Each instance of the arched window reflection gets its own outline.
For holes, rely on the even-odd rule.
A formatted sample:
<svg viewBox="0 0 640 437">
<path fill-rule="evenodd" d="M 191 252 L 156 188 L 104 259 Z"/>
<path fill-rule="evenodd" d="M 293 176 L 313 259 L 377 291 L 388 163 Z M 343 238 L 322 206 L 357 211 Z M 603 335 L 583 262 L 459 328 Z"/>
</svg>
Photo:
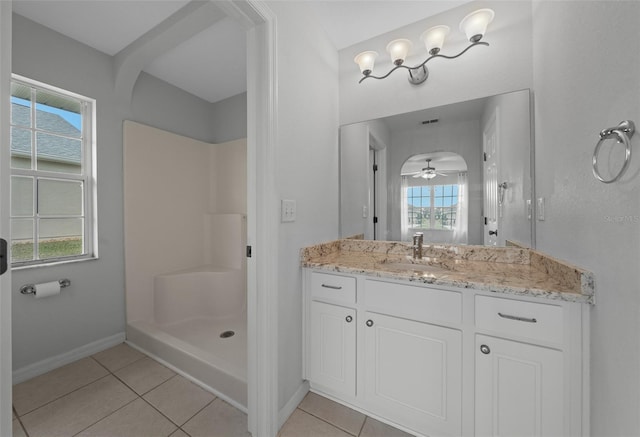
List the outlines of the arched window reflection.
<svg viewBox="0 0 640 437">
<path fill-rule="evenodd" d="M 401 189 L 401 195 L 402 241 L 410 241 L 414 232 L 424 232 L 425 241 L 437 243 L 468 244 L 468 196 L 467 165 L 464 159 L 458 154 L 450 152 L 435 152 L 433 153 L 415 155 L 406 160 L 401 169 L 402 184 Z"/>
</svg>

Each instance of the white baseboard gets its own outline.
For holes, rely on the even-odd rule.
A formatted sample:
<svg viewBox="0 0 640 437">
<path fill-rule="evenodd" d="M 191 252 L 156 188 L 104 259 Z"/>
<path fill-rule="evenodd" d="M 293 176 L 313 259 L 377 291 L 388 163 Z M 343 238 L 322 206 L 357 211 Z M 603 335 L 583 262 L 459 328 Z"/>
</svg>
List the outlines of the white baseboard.
<svg viewBox="0 0 640 437">
<path fill-rule="evenodd" d="M 13 371 L 12 378 L 13 384 L 19 383 L 40 375 L 65 365 L 117 345 L 125 341 L 125 332 L 121 332 L 116 334 L 90 343 L 79 347 L 72 350 L 23 367 Z"/>
<path fill-rule="evenodd" d="M 295 410 L 300 403 L 304 398 L 309 391 L 310 387 L 309 382 L 305 380 L 301 384 L 298 389 L 290 399 L 285 405 L 278 413 L 278 429 L 281 429 L 284 424 Z"/>
</svg>

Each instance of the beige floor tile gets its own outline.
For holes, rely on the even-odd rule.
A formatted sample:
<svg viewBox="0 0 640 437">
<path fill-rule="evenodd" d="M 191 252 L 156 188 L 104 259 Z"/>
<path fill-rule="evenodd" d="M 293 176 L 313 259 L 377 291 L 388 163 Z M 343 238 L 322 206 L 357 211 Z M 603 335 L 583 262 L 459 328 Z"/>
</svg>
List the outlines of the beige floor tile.
<svg viewBox="0 0 640 437">
<path fill-rule="evenodd" d="M 145 357 L 145 355 L 135 349 L 130 347 L 125 342 L 119 345 L 93 355 L 92 357 L 109 370 L 109 371 L 114 372 L 132 363 Z"/>
<path fill-rule="evenodd" d="M 216 399 L 206 407 L 184 425 L 181 428 L 193 437 L 250 437 L 247 426 L 247 417 L 244 413 L 220 399 Z"/>
<path fill-rule="evenodd" d="M 413 435 L 404 432 L 381 422 L 371 418 L 367 417 L 363 428 L 360 434 L 360 437 L 410 437 Z"/>
<path fill-rule="evenodd" d="M 199 387 L 180 375 L 175 376 L 146 394 L 143 398 L 178 425 L 182 425 L 186 422 L 209 403 L 215 399 L 214 395 Z"/>
<path fill-rule="evenodd" d="M 13 386 L 13 403 L 18 415 L 21 416 L 90 383 L 94 382 L 109 373 L 92 359 L 87 357 L 21 383 Z"/>
<path fill-rule="evenodd" d="M 277 437 L 352 437 L 343 431 L 318 418 L 311 415 L 297 408 L 283 426 Z"/>
<path fill-rule="evenodd" d="M 138 398 L 90 427 L 76 436 L 81 437 L 167 437 L 177 429 L 176 425 L 172 423 L 142 399 Z"/>
<path fill-rule="evenodd" d="M 190 437 L 185 432 L 180 429 L 177 429 L 174 433 L 169 436 L 171 437 Z"/>
<path fill-rule="evenodd" d="M 308 413 L 324 420 L 340 428 L 349 433 L 357 436 L 362 428 L 366 415 L 311 392 L 310 391 L 300 404 L 298 408 Z"/>
<path fill-rule="evenodd" d="M 15 437 L 27 437 L 25 432 L 20 423 L 18 419 L 14 419 L 12 423 L 12 436 Z"/>
<path fill-rule="evenodd" d="M 22 422 L 27 432 L 30 437 L 71 436 L 81 431 L 122 407 L 136 398 L 136 394 L 110 374 L 101 379 L 21 417 Z"/>
<path fill-rule="evenodd" d="M 114 373 L 115 377 L 116 376 L 124 382 L 137 393 L 141 395 L 158 386 L 176 374 L 173 371 L 153 360 L 147 357 L 134 362 Z"/>
</svg>

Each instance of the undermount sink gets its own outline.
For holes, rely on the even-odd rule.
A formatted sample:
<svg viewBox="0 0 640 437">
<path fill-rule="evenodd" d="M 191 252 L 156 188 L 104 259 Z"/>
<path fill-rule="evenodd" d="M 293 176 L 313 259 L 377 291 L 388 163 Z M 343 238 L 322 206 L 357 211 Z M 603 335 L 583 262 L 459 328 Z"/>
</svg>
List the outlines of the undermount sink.
<svg viewBox="0 0 640 437">
<path fill-rule="evenodd" d="M 407 270 L 412 271 L 432 273 L 438 273 L 447 272 L 447 269 L 439 266 L 427 264 L 418 263 L 414 263 L 407 261 L 399 261 L 395 262 L 385 262 L 381 264 L 382 268 L 392 270 Z"/>
</svg>

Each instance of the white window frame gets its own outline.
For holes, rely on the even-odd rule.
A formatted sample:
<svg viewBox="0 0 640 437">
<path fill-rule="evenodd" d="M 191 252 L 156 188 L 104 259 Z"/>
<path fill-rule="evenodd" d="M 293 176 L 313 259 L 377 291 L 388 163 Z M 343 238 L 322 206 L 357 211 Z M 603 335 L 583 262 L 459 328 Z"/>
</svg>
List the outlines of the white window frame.
<svg viewBox="0 0 640 437">
<path fill-rule="evenodd" d="M 438 186 L 455 186 L 458 184 L 450 183 L 441 184 L 434 183 L 432 184 L 424 184 L 409 186 L 407 186 L 403 195 L 403 206 L 408 212 L 408 205 L 409 199 L 408 192 L 411 188 L 420 187 L 429 187 L 430 197 L 430 216 L 429 227 L 411 227 L 407 222 L 407 228 L 413 231 L 418 231 L 422 230 L 426 231 L 453 232 L 455 225 L 450 229 L 433 227 L 436 223 L 435 212 L 435 188 Z M 456 200 L 460 201 L 459 192 Z"/>
<path fill-rule="evenodd" d="M 96 155 L 96 103 L 94 99 L 18 75 L 12 73 L 12 81 L 32 88 L 54 93 L 81 101 L 82 136 L 82 170 L 81 174 L 64 173 L 39 170 L 35 170 L 33 163 L 37 158 L 35 151 L 35 132 L 38 131 L 33 124 L 36 105 L 32 90 L 31 124 L 29 128 L 32 133 L 31 148 L 32 169 L 11 168 L 10 176 L 28 176 L 34 178 L 33 190 L 34 232 L 34 254 L 38 245 L 39 233 L 37 214 L 38 199 L 37 194 L 37 179 L 48 179 L 68 181 L 82 181 L 84 185 L 83 196 L 83 214 L 84 218 L 83 235 L 83 254 L 70 256 L 15 262 L 11 262 L 11 268 L 15 270 L 26 268 L 89 260 L 98 258 L 97 191 L 96 176 L 97 172 Z M 10 217 L 14 218 L 13 211 Z"/>
</svg>

